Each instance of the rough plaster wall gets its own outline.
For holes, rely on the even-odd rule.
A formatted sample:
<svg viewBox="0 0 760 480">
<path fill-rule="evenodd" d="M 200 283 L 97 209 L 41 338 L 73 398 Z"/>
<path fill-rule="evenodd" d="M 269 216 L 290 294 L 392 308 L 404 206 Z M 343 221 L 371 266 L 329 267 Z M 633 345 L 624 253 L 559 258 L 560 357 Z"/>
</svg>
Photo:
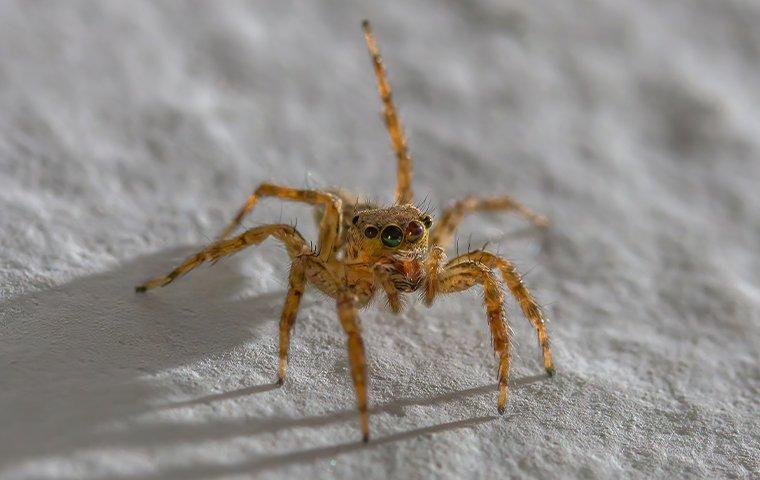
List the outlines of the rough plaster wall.
<svg viewBox="0 0 760 480">
<path fill-rule="evenodd" d="M 199 2 L 8 1 L 0 5 L 0 477 L 104 479 L 262 477 L 464 478 L 757 477 L 760 316 L 760 71 L 760 5 L 751 1 L 569 1 Z M 361 446 L 342 333 L 329 300 L 306 297 L 293 340 L 288 382 L 274 389 L 277 319 L 286 286 L 286 255 L 271 243 L 191 274 L 172 287 L 136 297 L 133 285 L 168 268 L 213 237 L 258 181 L 270 180 L 298 186 L 341 185 L 389 202 L 395 177 L 359 21 L 372 18 L 409 135 L 416 168 L 416 193 L 437 207 L 465 194 L 510 193 L 554 220 L 544 235 L 505 215 L 478 216 L 464 221 L 459 244 L 486 242 L 517 262 L 549 314 L 558 375 L 545 379 L 531 329 L 509 301 L 515 350 L 508 412 L 496 416 L 495 365 L 478 292 L 448 297 L 429 310 L 416 301 L 398 318 L 375 307 L 362 313 L 369 364 L 373 443 Z M 308 208 L 267 202 L 246 224 L 295 219 L 311 239 L 315 233 Z"/>
</svg>

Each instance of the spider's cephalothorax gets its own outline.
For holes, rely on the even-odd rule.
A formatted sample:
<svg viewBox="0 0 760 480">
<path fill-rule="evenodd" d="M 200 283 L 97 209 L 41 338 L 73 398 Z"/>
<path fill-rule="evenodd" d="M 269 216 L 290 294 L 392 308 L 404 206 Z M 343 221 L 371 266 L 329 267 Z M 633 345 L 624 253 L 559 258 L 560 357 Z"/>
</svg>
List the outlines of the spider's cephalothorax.
<svg viewBox="0 0 760 480">
<path fill-rule="evenodd" d="M 347 231 L 345 247 L 345 261 L 347 270 L 360 269 L 387 279 L 399 292 L 409 293 L 418 290 L 424 277 L 424 265 L 428 250 L 428 230 L 432 223 L 431 217 L 411 205 L 407 204 L 383 209 L 370 209 L 357 212 L 352 218 L 351 225 Z"/>
<path fill-rule="evenodd" d="M 547 226 L 547 220 L 508 196 L 482 197 L 467 197 L 450 205 L 435 224 L 429 215 L 412 205 L 412 166 L 401 124 L 392 101 L 390 88 L 369 24 L 365 20 L 363 27 L 383 103 L 383 114 L 397 161 L 396 204 L 384 209 L 358 199 L 343 190 L 307 190 L 262 183 L 249 197 L 217 241 L 191 256 L 167 275 L 150 280 L 135 289 L 139 292 L 166 285 L 204 262 L 212 262 L 273 237 L 283 243 L 292 261 L 289 277 L 289 286 L 280 321 L 278 384 L 284 381 L 291 334 L 305 286 L 310 284 L 335 299 L 338 318 L 347 336 L 350 368 L 356 391 L 363 441 L 369 440 L 365 362 L 358 311 L 380 293 L 385 296 L 392 312 L 397 313 L 402 309 L 401 295 L 421 291 L 426 304 L 431 305 L 437 295 L 462 291 L 478 285 L 483 288 L 484 304 L 494 350 L 498 359 L 498 411 L 503 414 L 506 404 L 508 371 L 511 358 L 509 332 L 505 316 L 503 287 L 509 290 L 536 331 L 546 371 L 551 375 L 554 371 L 543 314 L 512 263 L 504 257 L 482 250 L 471 251 L 447 261 L 445 251 L 450 244 L 457 227 L 466 214 L 479 211 L 515 211 L 539 227 Z M 271 197 L 311 204 L 319 208 L 319 240 L 313 249 L 293 226 L 285 224 L 270 224 L 249 229 L 237 235 L 231 236 L 260 199 Z"/>
</svg>

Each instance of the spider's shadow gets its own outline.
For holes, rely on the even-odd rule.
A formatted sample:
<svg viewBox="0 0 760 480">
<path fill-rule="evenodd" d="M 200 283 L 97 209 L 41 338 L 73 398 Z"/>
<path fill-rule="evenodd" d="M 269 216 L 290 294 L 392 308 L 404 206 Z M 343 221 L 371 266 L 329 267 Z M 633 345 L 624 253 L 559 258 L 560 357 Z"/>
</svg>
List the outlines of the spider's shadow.
<svg viewBox="0 0 760 480">
<path fill-rule="evenodd" d="M 502 418 L 492 415 L 453 421 L 391 434 L 372 439 L 368 445 L 358 440 L 341 444 L 295 451 L 282 454 L 264 455 L 248 461 L 231 465 L 204 464 L 161 471 L 162 478 L 177 479 L 206 478 L 244 473 L 249 474 L 272 469 L 296 463 L 305 463 L 342 454 L 445 431 L 475 426 Z M 270 418 L 239 421 L 224 428 L 224 435 L 250 435 L 304 427 L 318 427 L 344 421 L 353 421 L 357 419 L 356 410 L 345 410 L 325 415 L 299 418 Z M 403 414 L 403 409 L 407 407 L 436 405 L 442 403 L 460 400 L 468 397 L 491 393 L 497 390 L 496 384 L 445 392 L 428 398 L 401 398 L 370 409 L 370 414 L 387 413 Z M 276 388 L 276 384 L 266 384 L 198 398 L 193 400 L 165 405 L 161 408 L 180 408 L 193 405 L 212 403 L 264 392 Z M 548 375 L 540 374 L 520 378 L 510 382 L 512 389 L 547 379 Z M 209 430 L 206 426 L 204 431 L 192 432 L 182 431 L 176 432 L 177 439 L 200 435 L 208 439 Z M 163 437 L 158 439 L 155 435 L 160 432 L 152 432 L 149 436 L 160 443 L 174 439 Z"/>
<path fill-rule="evenodd" d="M 168 370 L 227 352 L 258 336 L 260 328 L 278 316 L 283 296 L 280 291 L 243 299 L 235 298 L 243 279 L 231 261 L 184 280 L 181 288 L 163 290 L 157 295 L 136 295 L 133 285 L 186 255 L 190 249 L 182 247 L 135 259 L 110 271 L 70 281 L 62 286 L 9 299 L 1 304 L 0 365 L 3 387 L 0 391 L 0 420 L 7 438 L 16 438 L 0 451 L 0 464 L 15 465 L 32 458 L 65 457 L 95 446 L 156 447 L 192 440 L 224 439 L 302 427 L 318 427 L 337 422 L 357 420 L 353 408 L 321 416 L 294 418 L 252 418 L 216 421 L 202 424 L 150 423 L 130 424 L 127 420 L 162 409 L 184 408 L 247 396 L 273 394 L 274 384 L 267 383 L 177 403 L 156 406 L 156 400 L 177 395 L 155 377 Z M 187 470 L 159 472 L 163 478 L 178 478 L 270 469 L 290 463 L 300 463 L 366 447 L 358 442 L 256 458 L 244 464 L 225 467 L 201 464 Z M 495 391 L 497 387 L 489 385 L 422 398 L 401 399 L 375 408 L 374 413 L 400 411 L 411 405 L 430 405 Z M 480 424 L 495 417 L 477 417 L 374 438 L 367 448 L 430 433 Z M 274 372 L 251 370 L 250 378 L 262 380 Z M 514 385 L 530 384 L 542 376 L 515 380 Z M 126 422 L 129 427 L 115 430 L 101 427 Z M 226 319 L 222 329 L 218 318 Z"/>
<path fill-rule="evenodd" d="M 183 246 L 131 260 L 107 272 L 74 279 L 63 285 L 12 298 L 0 304 L 0 419 L 6 438 L 16 438 L 0 449 L 0 465 L 23 461 L 26 457 L 68 454 L 78 449 L 94 446 L 96 428 L 151 411 L 156 400 L 174 394 L 165 383 L 155 380 L 155 376 L 171 369 L 226 352 L 256 337 L 259 327 L 278 315 L 282 294 L 278 291 L 244 299 L 234 298 L 243 281 L 233 262 L 223 262 L 214 268 L 183 280 L 183 288 L 164 289 L 158 294 L 139 295 L 134 292 L 134 286 L 151 274 L 162 271 L 194 249 Z M 217 322 L 224 318 L 223 329 Z M 273 372 L 255 372 L 261 376 Z"/>
</svg>

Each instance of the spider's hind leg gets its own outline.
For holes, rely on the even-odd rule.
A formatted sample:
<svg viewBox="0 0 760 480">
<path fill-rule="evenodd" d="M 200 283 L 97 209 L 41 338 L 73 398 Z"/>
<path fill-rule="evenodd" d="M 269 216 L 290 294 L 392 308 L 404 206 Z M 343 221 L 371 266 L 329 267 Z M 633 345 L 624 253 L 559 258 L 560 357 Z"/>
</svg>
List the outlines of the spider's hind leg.
<svg viewBox="0 0 760 480">
<path fill-rule="evenodd" d="M 341 229 L 342 205 L 341 199 L 329 192 L 317 190 L 299 189 L 271 184 L 263 183 L 250 195 L 235 217 L 221 233 L 218 238 L 222 240 L 228 237 L 240 224 L 262 197 L 270 197 L 322 206 L 325 210 L 325 214 L 322 218 L 319 230 L 319 246 L 320 258 L 327 260 L 338 247 L 338 237 Z"/>
<path fill-rule="evenodd" d="M 456 229 L 467 214 L 482 211 L 514 211 L 538 227 L 547 227 L 549 222 L 545 216 L 536 213 L 510 196 L 501 196 L 481 198 L 477 197 L 468 197 L 454 203 L 443 212 L 440 219 L 432 229 L 430 237 L 430 245 L 446 248 L 450 243 Z"/>
<path fill-rule="evenodd" d="M 214 262 L 225 256 L 231 255 L 252 245 L 258 245 L 271 235 L 284 243 L 291 259 L 307 248 L 304 239 L 293 226 L 281 224 L 274 224 L 253 228 L 233 238 L 216 242 L 206 247 L 192 255 L 166 275 L 152 279 L 135 288 L 137 292 L 144 292 L 155 287 L 164 286 L 170 283 L 180 276 L 194 269 L 205 262 Z"/>
<path fill-rule="evenodd" d="M 342 206 L 342 227 L 340 236 L 338 240 L 337 249 L 341 248 L 345 243 L 346 237 L 346 233 L 350 227 L 354 216 L 359 211 L 378 208 L 376 204 L 346 190 L 345 189 L 328 189 L 327 192 L 335 196 L 341 200 Z M 325 208 L 317 208 L 314 213 L 317 224 L 321 224 L 326 214 Z"/>
</svg>

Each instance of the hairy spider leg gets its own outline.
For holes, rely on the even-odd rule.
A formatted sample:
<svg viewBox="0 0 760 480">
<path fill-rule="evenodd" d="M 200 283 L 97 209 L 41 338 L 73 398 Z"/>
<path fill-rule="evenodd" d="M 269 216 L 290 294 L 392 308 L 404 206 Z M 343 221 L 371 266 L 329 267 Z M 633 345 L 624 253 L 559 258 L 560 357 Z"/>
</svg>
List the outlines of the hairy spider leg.
<svg viewBox="0 0 760 480">
<path fill-rule="evenodd" d="M 354 384 L 360 418 L 360 426 L 364 442 L 369 442 L 369 419 L 367 401 L 367 385 L 364 348 L 355 295 L 346 289 L 342 289 L 339 293 L 336 304 L 340 322 L 347 336 L 348 355 L 352 378 Z"/>
<path fill-rule="evenodd" d="M 377 81 L 378 90 L 383 104 L 382 114 L 388 131 L 393 149 L 397 159 L 397 184 L 395 198 L 396 204 L 404 204 L 411 203 L 413 197 L 412 184 L 412 161 L 407 146 L 403 126 L 397 114 L 392 98 L 392 93 L 377 45 L 372 33 L 369 21 L 363 20 L 362 27 L 372 61 Z"/>
<path fill-rule="evenodd" d="M 455 202 L 444 210 L 439 220 L 433 228 L 430 237 L 430 245 L 446 248 L 450 243 L 456 229 L 466 214 L 483 211 L 514 211 L 539 227 L 548 227 L 548 219 L 544 216 L 536 213 L 516 200 L 508 196 L 497 196 L 484 198 L 468 197 Z"/>
<path fill-rule="evenodd" d="M 225 256 L 231 255 L 252 245 L 257 245 L 270 236 L 276 238 L 285 244 L 288 254 L 292 258 L 308 248 L 305 241 L 298 231 L 292 226 L 284 224 L 273 224 L 252 228 L 233 238 L 216 242 L 204 248 L 198 252 L 190 256 L 178 266 L 166 275 L 152 279 L 137 287 L 135 291 L 142 292 L 157 287 L 167 285 L 180 276 L 194 269 L 205 262 L 214 262 Z"/>
<path fill-rule="evenodd" d="M 512 263 L 505 258 L 486 251 L 474 251 L 453 259 L 446 266 L 453 266 L 462 262 L 476 261 L 489 267 L 498 269 L 502 274 L 504 282 L 518 303 L 524 315 L 535 329 L 539 345 L 542 350 L 545 370 L 549 375 L 553 375 L 555 371 L 550 350 L 550 343 L 542 310 L 530 291 L 525 285 L 520 274 Z"/>
<path fill-rule="evenodd" d="M 279 358 L 277 375 L 278 377 L 277 382 L 280 386 L 284 383 L 287 365 L 288 352 L 290 343 L 290 336 L 295 323 L 300 304 L 306 285 L 306 279 L 304 263 L 300 256 L 292 262 L 289 275 L 288 289 L 282 311 L 279 326 Z"/>
<path fill-rule="evenodd" d="M 432 286 L 426 292 L 426 304 L 431 305 L 436 295 L 459 292 L 466 290 L 476 285 L 482 285 L 484 296 L 484 304 L 491 335 L 493 348 L 498 360 L 498 396 L 497 407 L 500 414 L 504 414 L 508 391 L 508 376 L 511 357 L 511 347 L 505 311 L 503 304 L 504 298 L 502 291 L 502 283 L 491 268 L 484 264 L 470 259 L 455 259 L 452 263 L 441 267 L 439 262 L 444 258 L 442 254 L 431 262 L 431 274 L 435 276 Z"/>
<path fill-rule="evenodd" d="M 266 183 L 262 183 L 248 198 L 235 217 L 219 236 L 219 239 L 224 239 L 233 232 L 262 197 L 273 197 L 285 200 L 305 203 L 322 206 L 325 210 L 319 229 L 319 236 L 318 251 L 321 259 L 326 260 L 336 251 L 339 245 L 338 241 L 342 220 L 342 203 L 340 198 L 332 193 L 318 190 L 299 189 Z"/>
</svg>

